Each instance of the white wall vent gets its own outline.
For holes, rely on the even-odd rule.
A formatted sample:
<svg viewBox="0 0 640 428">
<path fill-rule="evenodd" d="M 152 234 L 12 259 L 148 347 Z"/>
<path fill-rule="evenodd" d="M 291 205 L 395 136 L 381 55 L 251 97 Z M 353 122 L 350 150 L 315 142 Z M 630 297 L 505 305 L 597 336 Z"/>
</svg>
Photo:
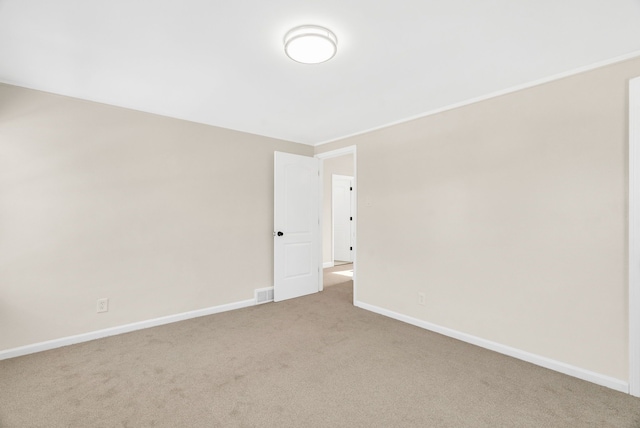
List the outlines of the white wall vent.
<svg viewBox="0 0 640 428">
<path fill-rule="evenodd" d="M 271 302 L 274 300 L 274 294 L 273 287 L 265 287 L 267 288 L 257 289 L 255 291 L 255 296 L 256 304 L 260 304 L 264 303 Z"/>
</svg>

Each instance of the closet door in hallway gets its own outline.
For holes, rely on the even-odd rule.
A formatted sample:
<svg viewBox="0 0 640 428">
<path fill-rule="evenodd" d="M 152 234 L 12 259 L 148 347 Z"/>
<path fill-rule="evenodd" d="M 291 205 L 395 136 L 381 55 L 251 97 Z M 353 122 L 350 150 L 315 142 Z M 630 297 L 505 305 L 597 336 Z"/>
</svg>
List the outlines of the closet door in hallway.
<svg viewBox="0 0 640 428">
<path fill-rule="evenodd" d="M 342 261 L 349 262 L 353 260 L 352 255 L 352 239 L 353 233 L 352 226 L 353 222 L 352 203 L 352 199 L 353 177 L 333 174 L 332 179 L 332 214 L 334 254 L 334 261 Z"/>
</svg>

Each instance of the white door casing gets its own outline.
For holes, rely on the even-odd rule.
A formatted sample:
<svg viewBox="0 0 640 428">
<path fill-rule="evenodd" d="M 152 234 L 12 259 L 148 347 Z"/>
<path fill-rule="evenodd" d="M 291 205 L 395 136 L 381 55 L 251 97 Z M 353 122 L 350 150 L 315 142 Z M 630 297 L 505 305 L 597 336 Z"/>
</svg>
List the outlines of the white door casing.
<svg viewBox="0 0 640 428">
<path fill-rule="evenodd" d="M 279 152 L 275 152 L 274 157 L 274 301 L 280 301 L 317 292 L 320 290 L 320 260 L 319 181 L 319 161 L 315 158 Z"/>
<path fill-rule="evenodd" d="M 353 177 L 334 174 L 332 177 L 332 217 L 333 261 L 352 261 L 352 196 Z"/>
<path fill-rule="evenodd" d="M 640 77 L 629 80 L 629 87 L 629 227 L 629 321 L 629 394 L 640 398 Z"/>
</svg>

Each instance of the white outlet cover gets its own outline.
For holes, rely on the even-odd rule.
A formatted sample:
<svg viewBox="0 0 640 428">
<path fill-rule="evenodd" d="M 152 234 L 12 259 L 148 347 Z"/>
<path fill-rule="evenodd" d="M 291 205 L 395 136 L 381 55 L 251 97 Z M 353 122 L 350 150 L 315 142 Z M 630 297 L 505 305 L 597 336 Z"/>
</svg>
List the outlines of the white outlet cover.
<svg viewBox="0 0 640 428">
<path fill-rule="evenodd" d="M 425 303 L 425 293 L 421 292 L 419 292 L 418 295 L 418 302 L 420 305 L 424 305 Z"/>
<path fill-rule="evenodd" d="M 108 298 L 97 299 L 97 304 L 96 309 L 98 313 L 107 312 L 108 312 L 109 302 Z"/>
</svg>

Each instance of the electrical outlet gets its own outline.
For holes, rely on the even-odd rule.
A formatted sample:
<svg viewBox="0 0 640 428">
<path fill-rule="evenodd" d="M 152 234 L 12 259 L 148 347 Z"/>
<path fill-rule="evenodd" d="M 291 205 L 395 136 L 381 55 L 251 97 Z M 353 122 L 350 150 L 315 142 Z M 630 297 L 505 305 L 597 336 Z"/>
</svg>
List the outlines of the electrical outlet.
<svg viewBox="0 0 640 428">
<path fill-rule="evenodd" d="M 96 308 L 98 313 L 104 312 L 108 312 L 109 300 L 108 298 L 102 298 L 97 300 L 97 308 Z"/>
<path fill-rule="evenodd" d="M 423 292 L 419 292 L 418 295 L 418 304 L 423 305 L 425 305 L 425 293 Z"/>
</svg>

